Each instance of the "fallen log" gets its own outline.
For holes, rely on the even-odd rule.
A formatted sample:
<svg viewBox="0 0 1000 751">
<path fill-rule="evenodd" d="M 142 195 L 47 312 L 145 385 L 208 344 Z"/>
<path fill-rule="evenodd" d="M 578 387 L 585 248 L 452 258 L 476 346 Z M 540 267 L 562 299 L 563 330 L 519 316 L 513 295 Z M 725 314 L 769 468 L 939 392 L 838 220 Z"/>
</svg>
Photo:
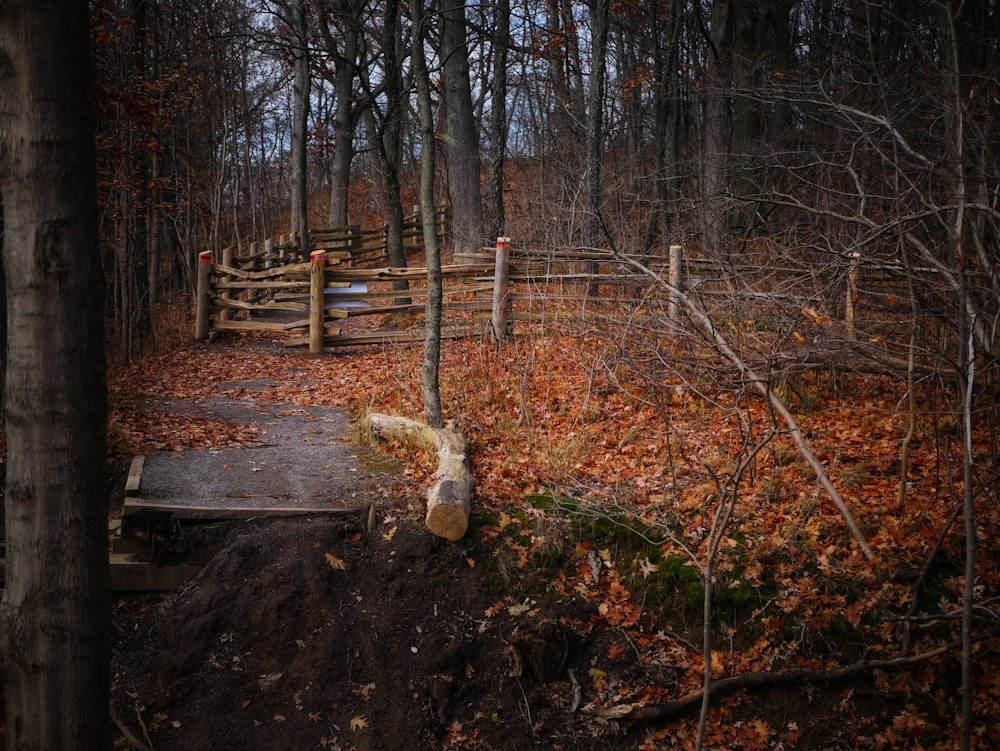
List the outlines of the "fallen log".
<svg viewBox="0 0 1000 751">
<path fill-rule="evenodd" d="M 427 509 L 424 523 L 436 535 L 452 541 L 461 539 L 467 531 L 470 511 L 472 487 L 471 459 L 466 438 L 452 422 L 440 429 L 433 428 L 423 423 L 403 417 L 372 413 L 364 421 L 365 427 L 375 436 L 384 440 L 395 439 L 414 447 L 437 452 L 439 464 L 434 476 L 435 482 L 427 491 Z"/>
</svg>

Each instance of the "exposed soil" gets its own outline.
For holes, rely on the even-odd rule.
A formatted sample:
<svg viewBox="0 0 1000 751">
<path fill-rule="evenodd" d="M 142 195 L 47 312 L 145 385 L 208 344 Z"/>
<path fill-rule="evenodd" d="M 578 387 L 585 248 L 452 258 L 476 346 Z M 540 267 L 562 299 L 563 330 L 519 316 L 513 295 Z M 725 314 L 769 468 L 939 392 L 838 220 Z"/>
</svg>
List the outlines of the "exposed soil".
<svg viewBox="0 0 1000 751">
<path fill-rule="evenodd" d="M 539 683 L 515 642 L 535 624 L 557 622 L 568 640 L 565 666 L 574 676 L 586 701 L 589 668 L 607 651 L 614 633 L 591 637 L 579 630 L 591 614 L 572 600 L 541 596 L 522 615 L 490 607 L 502 595 L 479 563 L 489 554 L 473 540 L 450 544 L 423 531 L 405 510 L 385 515 L 370 533 L 357 517 L 302 518 L 225 523 L 188 530 L 192 556 L 209 558 L 200 576 L 170 595 L 125 597 L 116 604 L 115 697 L 120 721 L 156 749 L 429 749 L 470 747 L 488 749 L 608 749 L 634 746 L 626 730 L 614 724 L 598 724 L 573 708 L 575 687 L 562 665 L 554 665 L 551 683 Z M 627 669 L 629 660 L 618 659 L 615 670 Z"/>
</svg>

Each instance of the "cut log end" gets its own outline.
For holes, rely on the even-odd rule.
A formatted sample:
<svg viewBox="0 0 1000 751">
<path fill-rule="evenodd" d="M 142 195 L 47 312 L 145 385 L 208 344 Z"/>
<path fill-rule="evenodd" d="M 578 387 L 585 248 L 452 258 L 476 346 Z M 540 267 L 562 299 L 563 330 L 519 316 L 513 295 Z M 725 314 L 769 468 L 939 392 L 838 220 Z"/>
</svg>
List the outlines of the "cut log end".
<svg viewBox="0 0 1000 751">
<path fill-rule="evenodd" d="M 462 539 L 467 532 L 469 519 L 468 510 L 444 504 L 440 504 L 432 508 L 429 506 L 425 521 L 426 526 L 436 535 L 450 541 L 456 541 Z"/>
</svg>

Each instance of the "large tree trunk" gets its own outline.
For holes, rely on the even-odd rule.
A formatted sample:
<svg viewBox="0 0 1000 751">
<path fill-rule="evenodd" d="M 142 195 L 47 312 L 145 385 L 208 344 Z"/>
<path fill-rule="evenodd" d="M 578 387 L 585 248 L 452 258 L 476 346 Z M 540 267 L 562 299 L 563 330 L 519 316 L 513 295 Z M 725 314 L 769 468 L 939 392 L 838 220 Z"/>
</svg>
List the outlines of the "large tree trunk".
<svg viewBox="0 0 1000 751">
<path fill-rule="evenodd" d="M 399 22 L 399 8 L 397 3 L 387 3 L 383 24 L 382 52 L 386 97 L 386 108 L 382 118 L 379 147 L 383 173 L 383 191 L 386 210 L 386 241 L 387 255 L 390 266 L 399 268 L 407 265 L 403 242 L 404 214 L 402 200 L 400 169 L 402 149 L 402 129 L 404 113 L 404 92 L 401 64 L 399 58 L 402 45 Z M 396 280 L 393 284 L 394 290 L 404 291 L 410 288 L 407 280 Z M 395 300 L 396 305 L 410 305 L 411 298 L 402 297 Z"/>
<path fill-rule="evenodd" d="M 110 594 L 107 541 L 107 505 L 103 479 L 105 456 L 105 359 L 102 327 L 103 287 L 97 241 L 95 152 L 91 96 L 87 3 L 52 0 L 0 1 L 0 191 L 4 195 L 5 229 L 3 260 L 6 271 L 9 360 L 6 381 L 8 455 L 6 485 L 7 580 L 0 605 L 0 649 L 7 720 L 8 750 L 109 749 L 109 670 Z"/>
<path fill-rule="evenodd" d="M 478 131 L 474 117 L 469 70 L 469 54 L 466 38 L 466 24 L 464 0 L 445 0 L 440 15 L 442 21 L 441 52 L 447 132 L 448 187 L 452 210 L 452 242 L 456 260 L 481 254 L 485 240 L 484 233 L 482 192 L 480 180 L 481 167 Z"/>
<path fill-rule="evenodd" d="M 351 168 L 354 156 L 354 133 L 358 118 L 354 100 L 354 85 L 358 69 L 358 46 L 360 19 L 363 4 L 349 0 L 343 0 L 335 6 L 342 30 L 342 44 L 339 50 L 332 31 L 327 9 L 325 3 L 319 3 L 317 9 L 320 16 L 321 29 L 329 54 L 333 57 L 335 70 L 334 152 L 332 160 L 329 223 L 331 227 L 341 227 L 349 224 L 349 195 Z"/>
<path fill-rule="evenodd" d="M 310 60 L 308 45 L 309 41 L 305 7 L 305 0 L 291 0 L 289 8 L 290 23 L 293 35 L 292 39 L 294 64 L 292 144 L 291 187 L 291 230 L 298 233 L 300 250 L 304 260 L 308 260 L 308 215 L 307 144 L 311 83 Z"/>
</svg>

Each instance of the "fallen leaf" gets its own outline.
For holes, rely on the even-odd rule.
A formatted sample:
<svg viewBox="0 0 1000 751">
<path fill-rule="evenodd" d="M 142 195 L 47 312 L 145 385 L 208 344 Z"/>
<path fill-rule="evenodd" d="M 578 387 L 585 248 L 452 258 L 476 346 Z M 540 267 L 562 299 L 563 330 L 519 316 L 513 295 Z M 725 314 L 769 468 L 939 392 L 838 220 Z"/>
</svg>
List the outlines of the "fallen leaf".
<svg viewBox="0 0 1000 751">
<path fill-rule="evenodd" d="M 276 672 L 260 676 L 257 682 L 258 687 L 265 690 L 271 688 L 278 683 L 278 682 L 283 676 L 283 672 Z"/>
<path fill-rule="evenodd" d="M 357 732 L 368 727 L 368 722 L 363 715 L 358 715 L 351 718 L 350 725 L 352 731 Z"/>
<path fill-rule="evenodd" d="M 285 715 L 281 714 L 276 714 L 273 716 L 273 720 L 277 723 L 281 723 L 286 721 L 286 719 Z"/>
<path fill-rule="evenodd" d="M 523 615 L 531 610 L 533 603 L 527 600 L 523 603 L 518 605 L 510 605 L 507 609 L 510 615 L 516 617 Z"/>
<path fill-rule="evenodd" d="M 397 526 L 393 526 L 392 528 L 382 535 L 383 540 L 389 541 L 392 540 L 397 530 Z"/>
<path fill-rule="evenodd" d="M 474 558 L 469 557 L 466 560 L 470 568 L 475 568 L 476 564 L 476 562 Z"/>
<path fill-rule="evenodd" d="M 308 715 L 308 719 L 313 722 L 319 722 L 321 718 L 321 713 L 317 712 L 309 712 Z"/>
<path fill-rule="evenodd" d="M 346 564 L 340 559 L 330 553 L 326 553 L 325 557 L 330 567 L 339 570 L 346 570 Z"/>
<path fill-rule="evenodd" d="M 640 564 L 640 570 L 642 573 L 644 579 L 648 579 L 651 574 L 656 572 L 659 570 L 659 566 L 651 562 L 647 556 Z"/>
</svg>

